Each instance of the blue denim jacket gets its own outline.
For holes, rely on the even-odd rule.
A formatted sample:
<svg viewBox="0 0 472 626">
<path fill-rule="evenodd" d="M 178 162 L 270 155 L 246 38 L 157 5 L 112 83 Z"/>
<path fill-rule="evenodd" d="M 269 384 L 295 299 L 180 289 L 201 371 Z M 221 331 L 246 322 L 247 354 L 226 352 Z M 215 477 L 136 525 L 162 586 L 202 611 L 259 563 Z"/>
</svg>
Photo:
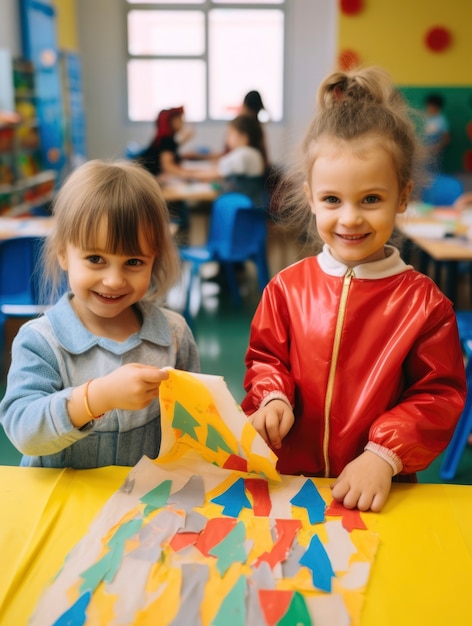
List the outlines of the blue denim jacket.
<svg viewBox="0 0 472 626">
<path fill-rule="evenodd" d="M 24 455 L 21 465 L 54 467 L 92 468 L 107 465 L 135 465 L 144 454 L 153 459 L 158 455 L 161 435 L 159 402 L 155 400 L 144 409 L 134 411 L 115 409 L 80 430 L 73 426 L 67 413 L 67 402 L 73 389 L 90 379 L 102 376 L 125 364 L 136 362 L 153 365 L 160 368 L 167 366 L 198 373 L 200 367 L 197 348 L 192 333 L 181 315 L 152 303 L 138 303 L 144 320 L 141 330 L 121 343 L 94 335 L 86 329 L 76 315 L 70 303 L 71 294 L 67 294 L 42 316 L 23 325 L 12 344 L 12 362 L 8 375 L 6 393 L 0 405 L 0 420 L 11 441 Z"/>
</svg>

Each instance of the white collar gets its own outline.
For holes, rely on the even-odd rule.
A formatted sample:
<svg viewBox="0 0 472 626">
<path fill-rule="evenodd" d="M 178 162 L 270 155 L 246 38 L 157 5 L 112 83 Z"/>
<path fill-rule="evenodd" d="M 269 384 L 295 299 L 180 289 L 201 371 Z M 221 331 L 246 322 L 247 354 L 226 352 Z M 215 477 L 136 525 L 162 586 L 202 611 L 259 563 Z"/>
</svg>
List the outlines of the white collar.
<svg viewBox="0 0 472 626">
<path fill-rule="evenodd" d="M 387 245 L 385 247 L 386 256 L 382 260 L 360 264 L 352 268 L 356 278 L 375 279 L 390 277 L 406 271 L 413 268 L 402 260 L 398 249 L 393 246 Z M 322 252 L 317 255 L 318 262 L 322 270 L 326 273 L 333 276 L 344 276 L 349 267 L 335 259 L 332 255 L 328 245 L 324 244 Z"/>
</svg>

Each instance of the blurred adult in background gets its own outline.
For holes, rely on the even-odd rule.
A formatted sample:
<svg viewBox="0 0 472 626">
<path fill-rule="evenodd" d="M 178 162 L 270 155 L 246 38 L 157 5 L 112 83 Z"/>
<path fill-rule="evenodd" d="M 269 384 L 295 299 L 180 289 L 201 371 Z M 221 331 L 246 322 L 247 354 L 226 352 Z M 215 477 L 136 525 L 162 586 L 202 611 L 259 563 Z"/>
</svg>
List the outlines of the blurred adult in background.
<svg viewBox="0 0 472 626">
<path fill-rule="evenodd" d="M 258 91 L 253 90 L 246 94 L 239 108 L 237 116 L 246 116 L 251 118 L 257 122 L 259 126 L 261 135 L 261 139 L 259 143 L 259 149 L 263 155 L 266 168 L 269 168 L 269 162 L 265 139 L 264 130 L 263 126 L 261 122 L 266 122 L 269 120 L 269 116 L 264 107 L 261 95 Z M 220 152 L 214 152 L 202 157 L 205 159 L 217 160 L 229 152 L 230 148 L 227 142 L 225 142 L 224 149 Z"/>
<path fill-rule="evenodd" d="M 180 154 L 180 146 L 190 139 L 193 135 L 193 129 L 184 127 L 184 106 L 161 110 L 155 122 L 156 128 L 155 134 L 149 145 L 135 157 L 146 169 L 156 176 L 167 175 L 186 177 L 192 177 L 193 172 L 181 166 L 182 159 L 189 157 Z"/>
<path fill-rule="evenodd" d="M 252 117 L 258 121 L 260 128 L 262 137 L 261 140 L 261 152 L 263 153 L 263 157 L 266 163 L 266 169 L 269 170 L 269 161 L 263 124 L 269 120 L 269 115 L 264 106 L 260 93 L 256 89 L 248 92 L 245 96 L 241 107 L 240 114 Z"/>
<path fill-rule="evenodd" d="M 266 204 L 270 203 L 270 199 L 274 192 L 280 182 L 283 172 L 281 167 L 271 162 L 269 158 L 265 134 L 264 129 L 264 125 L 270 120 L 270 116 L 264 105 L 260 92 L 256 90 L 251 90 L 245 95 L 240 111 L 241 114 L 252 116 L 259 122 L 262 134 L 261 149 L 266 165 L 265 178 L 265 184 Z"/>
<path fill-rule="evenodd" d="M 260 94 L 257 90 L 253 90 L 248 92 L 245 96 L 241 107 L 240 114 L 250 115 L 258 118 L 260 122 L 265 122 L 269 120 L 269 116 L 265 108 Z"/>
<path fill-rule="evenodd" d="M 157 116 L 155 134 L 149 145 L 141 152 L 135 156 L 135 160 L 151 173 L 159 178 L 167 176 L 186 178 L 193 178 L 197 172 L 187 168 L 182 167 L 181 163 L 185 155 L 180 154 L 180 146 L 193 136 L 193 130 L 184 128 L 184 106 L 161 110 Z M 187 233 L 189 228 L 189 210 L 187 204 L 182 201 L 177 201 L 168 206 L 172 221 L 177 224 L 181 233 Z"/>
</svg>

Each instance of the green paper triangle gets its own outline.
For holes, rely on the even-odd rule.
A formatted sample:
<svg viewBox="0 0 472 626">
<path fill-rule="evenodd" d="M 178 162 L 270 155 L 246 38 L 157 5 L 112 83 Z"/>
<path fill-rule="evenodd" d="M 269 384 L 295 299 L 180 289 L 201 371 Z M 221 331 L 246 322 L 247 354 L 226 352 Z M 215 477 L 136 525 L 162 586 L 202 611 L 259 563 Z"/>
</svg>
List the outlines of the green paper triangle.
<svg viewBox="0 0 472 626">
<path fill-rule="evenodd" d="M 217 565 L 217 569 L 222 577 L 234 562 L 238 562 L 242 563 L 246 561 L 247 555 L 244 545 L 246 537 L 246 530 L 243 522 L 238 522 L 236 526 L 230 531 L 226 537 L 209 551 L 210 554 L 218 558 Z"/>
<path fill-rule="evenodd" d="M 172 427 L 178 429 L 182 431 L 182 435 L 187 433 L 192 439 L 198 440 L 195 430 L 196 427 L 200 426 L 200 424 L 180 403 L 176 401 L 174 409 L 174 415 L 172 423 Z"/>
<path fill-rule="evenodd" d="M 277 626 L 312 626 L 313 624 L 312 620 L 304 599 L 300 592 L 295 591 L 287 611 L 280 621 L 277 622 Z"/>
<path fill-rule="evenodd" d="M 208 431 L 207 435 L 206 446 L 212 450 L 217 451 L 220 449 L 225 451 L 229 453 L 233 452 L 226 442 L 221 434 L 210 424 L 208 424 Z"/>
<path fill-rule="evenodd" d="M 216 616 L 211 622 L 210 626 L 245 626 L 246 618 L 246 576 L 241 576 L 224 599 Z"/>
<path fill-rule="evenodd" d="M 140 501 L 147 505 L 144 511 L 144 515 L 147 516 L 152 511 L 161 508 L 166 504 L 169 497 L 172 484 L 172 480 L 165 480 L 156 487 L 141 497 Z"/>
</svg>

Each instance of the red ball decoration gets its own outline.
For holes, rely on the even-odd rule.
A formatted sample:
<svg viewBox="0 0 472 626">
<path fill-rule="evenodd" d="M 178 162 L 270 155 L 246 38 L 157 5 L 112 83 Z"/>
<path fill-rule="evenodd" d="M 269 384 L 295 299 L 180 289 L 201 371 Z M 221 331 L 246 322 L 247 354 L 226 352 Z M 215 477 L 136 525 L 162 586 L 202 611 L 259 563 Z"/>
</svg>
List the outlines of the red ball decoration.
<svg viewBox="0 0 472 626">
<path fill-rule="evenodd" d="M 452 36 L 449 30 L 444 27 L 439 26 L 431 28 L 426 34 L 425 39 L 426 46 L 432 51 L 435 52 L 442 52 L 450 47 L 452 40 Z"/>
<path fill-rule="evenodd" d="M 472 141 L 472 121 L 469 121 L 466 127 L 466 134 L 469 140 Z"/>
<path fill-rule="evenodd" d="M 357 14 L 361 12 L 363 8 L 363 0 L 340 0 L 340 9 L 343 14 L 348 15 L 353 15 Z"/>
<path fill-rule="evenodd" d="M 472 172 L 472 150 L 466 150 L 464 153 L 463 160 L 464 170 L 467 172 Z"/>
<path fill-rule="evenodd" d="M 340 69 L 345 71 L 351 69 L 360 65 L 360 57 L 356 51 L 348 49 L 344 49 L 346 50 L 341 51 L 338 58 L 338 62 Z"/>
</svg>

